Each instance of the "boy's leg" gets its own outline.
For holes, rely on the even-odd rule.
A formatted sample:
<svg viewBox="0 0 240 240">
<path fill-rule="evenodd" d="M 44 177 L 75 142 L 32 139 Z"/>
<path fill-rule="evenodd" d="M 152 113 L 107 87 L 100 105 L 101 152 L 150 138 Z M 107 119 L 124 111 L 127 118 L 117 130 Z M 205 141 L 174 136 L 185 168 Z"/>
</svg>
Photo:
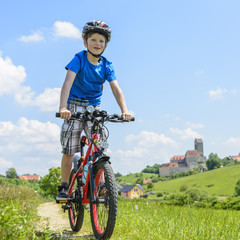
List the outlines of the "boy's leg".
<svg viewBox="0 0 240 240">
<path fill-rule="evenodd" d="M 72 161 L 74 154 L 70 155 L 66 155 L 64 153 L 62 157 L 61 168 L 61 182 L 64 183 L 68 183 L 69 179 L 70 172 L 72 167 Z"/>
<path fill-rule="evenodd" d="M 70 173 L 72 166 L 72 159 L 74 155 L 69 155 L 63 154 L 62 158 L 61 167 L 61 186 L 58 187 L 59 192 L 56 198 L 56 200 L 65 200 L 69 198 L 68 192 L 69 184 L 68 182 Z"/>
</svg>

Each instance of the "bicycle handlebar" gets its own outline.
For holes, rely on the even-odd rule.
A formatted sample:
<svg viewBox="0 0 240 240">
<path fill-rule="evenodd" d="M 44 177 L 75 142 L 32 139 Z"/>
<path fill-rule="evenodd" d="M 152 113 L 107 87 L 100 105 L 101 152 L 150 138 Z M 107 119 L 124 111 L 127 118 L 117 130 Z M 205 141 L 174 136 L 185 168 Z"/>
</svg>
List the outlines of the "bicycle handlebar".
<svg viewBox="0 0 240 240">
<path fill-rule="evenodd" d="M 116 114 L 110 115 L 108 115 L 106 111 L 101 111 L 95 110 L 91 115 L 94 117 L 103 117 L 106 121 L 115 122 L 129 122 L 128 120 L 124 120 L 121 115 Z M 86 117 L 90 115 L 90 113 L 85 113 L 75 112 L 77 113 L 72 113 L 71 118 L 77 119 L 85 121 L 90 120 Z M 59 118 L 61 113 L 57 112 L 56 115 L 57 118 Z M 135 121 L 135 119 L 133 116 L 130 121 Z"/>
</svg>

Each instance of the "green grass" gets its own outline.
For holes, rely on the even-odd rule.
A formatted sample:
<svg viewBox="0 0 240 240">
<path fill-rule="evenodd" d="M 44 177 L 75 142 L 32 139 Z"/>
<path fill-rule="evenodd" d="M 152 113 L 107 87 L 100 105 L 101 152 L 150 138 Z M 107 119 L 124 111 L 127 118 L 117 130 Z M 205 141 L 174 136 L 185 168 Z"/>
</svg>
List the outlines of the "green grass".
<svg viewBox="0 0 240 240">
<path fill-rule="evenodd" d="M 1 184 L 0 187 L 1 194 L 0 199 L 0 240 L 17 239 L 39 239 L 35 234 L 35 226 L 38 220 L 37 215 L 37 211 L 36 206 L 42 201 L 39 195 L 34 192 L 35 191 L 26 186 L 17 186 L 6 184 Z"/>
<path fill-rule="evenodd" d="M 117 220 L 113 235 L 112 235 L 111 240 L 140 240 L 144 239 L 151 240 L 202 240 L 210 239 L 217 240 L 240 240 L 240 211 L 225 210 L 203 209 L 187 207 L 182 207 L 162 205 L 160 201 L 138 200 L 120 200 L 118 203 L 118 209 Z M 85 212 L 84 229 L 88 228 L 91 233 L 92 231 L 89 216 L 89 212 Z M 78 239 L 92 239 L 94 238 L 80 238 Z"/>
<path fill-rule="evenodd" d="M 188 189 L 192 188 L 196 188 L 200 189 L 205 190 L 210 194 L 225 196 L 231 196 L 234 194 L 236 182 L 240 179 L 240 164 L 235 166 L 225 167 L 214 170 L 201 173 L 193 175 L 172 180 L 168 181 L 155 183 L 152 191 L 157 192 L 169 192 L 167 193 L 179 192 L 179 190 L 182 185 L 186 185 Z"/>
<path fill-rule="evenodd" d="M 207 209 L 201 209 L 186 207 L 166 206 L 157 201 L 158 202 L 143 200 L 132 201 L 128 200 L 129 201 L 119 201 L 117 221 L 114 233 L 111 239 L 138 240 L 146 239 L 151 240 L 186 240 L 184 239 L 194 240 L 217 239 L 236 240 L 240 240 L 240 213 L 237 211 L 217 210 Z"/>
</svg>

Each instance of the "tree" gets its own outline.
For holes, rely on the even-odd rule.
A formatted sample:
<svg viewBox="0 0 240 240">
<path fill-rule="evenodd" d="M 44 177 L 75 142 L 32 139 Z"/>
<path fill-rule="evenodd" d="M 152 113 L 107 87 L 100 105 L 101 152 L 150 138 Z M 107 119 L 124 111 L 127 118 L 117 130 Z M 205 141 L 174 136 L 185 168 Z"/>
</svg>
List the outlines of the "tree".
<svg viewBox="0 0 240 240">
<path fill-rule="evenodd" d="M 136 184 L 144 185 L 143 184 L 143 178 L 139 177 L 138 179 L 137 177 Z"/>
<path fill-rule="evenodd" d="M 235 196 L 240 196 L 240 179 L 239 179 L 236 184 L 235 189 Z"/>
<path fill-rule="evenodd" d="M 147 188 L 150 189 L 154 187 L 154 184 L 152 182 L 148 182 L 150 183 L 147 183 Z"/>
<path fill-rule="evenodd" d="M 119 172 L 118 171 L 115 175 L 115 177 L 121 177 L 123 175 Z"/>
<path fill-rule="evenodd" d="M 15 169 L 16 168 L 9 168 L 6 172 L 6 178 L 10 178 L 13 179 L 17 177 L 17 173 Z"/>
<path fill-rule="evenodd" d="M 219 167 L 221 166 L 220 159 L 217 154 L 210 153 L 209 158 L 206 162 L 206 163 L 208 170 L 212 170 L 217 168 L 221 168 Z"/>
<path fill-rule="evenodd" d="M 43 195 L 47 197 L 51 197 L 55 198 L 55 195 L 56 197 L 58 191 L 57 188 L 61 183 L 61 171 L 60 167 L 56 167 L 58 168 L 50 168 L 49 170 L 49 174 L 45 175 L 41 180 L 40 183 L 40 187 L 43 192 Z"/>
<path fill-rule="evenodd" d="M 145 169 L 142 170 L 143 173 L 154 173 L 158 174 L 159 172 L 159 170 L 160 164 L 154 164 L 154 166 L 150 167 L 152 166 L 147 165 Z"/>
</svg>

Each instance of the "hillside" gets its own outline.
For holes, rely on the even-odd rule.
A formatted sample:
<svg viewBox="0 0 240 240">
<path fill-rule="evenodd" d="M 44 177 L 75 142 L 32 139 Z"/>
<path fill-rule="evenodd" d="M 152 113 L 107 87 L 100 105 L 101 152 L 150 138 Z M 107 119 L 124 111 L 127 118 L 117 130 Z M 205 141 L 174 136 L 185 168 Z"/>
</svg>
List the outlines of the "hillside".
<svg viewBox="0 0 240 240">
<path fill-rule="evenodd" d="M 150 178 L 157 178 L 158 176 L 158 174 L 150 173 L 135 173 L 133 174 L 129 174 L 125 176 L 117 177 L 116 178 L 117 183 L 126 184 L 135 184 L 137 179 L 138 179 L 141 175 L 143 179 Z"/>
<path fill-rule="evenodd" d="M 240 165 L 236 165 L 234 166 L 221 168 L 197 174 L 168 181 L 155 183 L 153 191 L 158 192 L 178 192 L 181 186 L 185 185 L 189 188 L 197 188 L 205 190 L 210 194 L 229 196 L 233 195 L 235 190 L 235 186 L 238 179 L 240 179 Z"/>
<path fill-rule="evenodd" d="M 172 180 L 162 182 L 154 183 L 154 188 L 150 190 L 157 193 L 161 192 L 162 193 L 166 192 L 168 193 L 179 192 L 179 190 L 182 185 L 186 185 L 188 189 L 192 188 L 196 188 L 206 190 L 210 194 L 220 195 L 227 196 L 232 196 L 234 193 L 237 180 L 240 179 L 240 165 L 236 165 L 234 166 L 226 167 L 197 174 Z M 136 184 L 135 183 L 140 173 L 136 174 L 130 174 L 126 176 L 118 177 L 116 178 L 118 183 Z M 143 179 L 148 178 L 157 177 L 157 174 L 143 173 Z M 142 185 L 148 192 L 146 185 Z"/>
</svg>

